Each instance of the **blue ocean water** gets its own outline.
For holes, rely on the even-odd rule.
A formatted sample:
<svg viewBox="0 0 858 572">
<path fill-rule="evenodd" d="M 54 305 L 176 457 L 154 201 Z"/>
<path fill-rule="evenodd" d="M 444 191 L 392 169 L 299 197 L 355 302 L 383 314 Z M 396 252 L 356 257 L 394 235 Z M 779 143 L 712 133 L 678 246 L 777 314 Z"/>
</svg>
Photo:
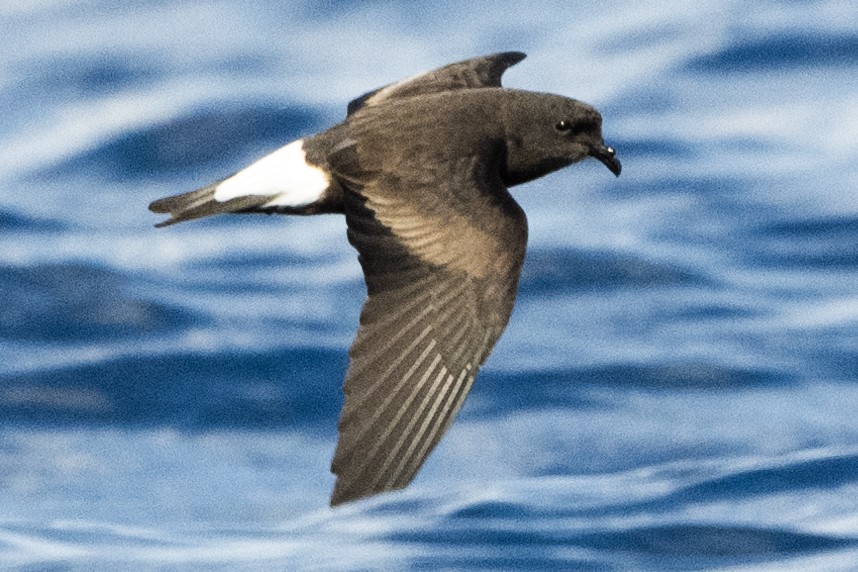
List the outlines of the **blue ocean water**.
<svg viewBox="0 0 858 572">
<path fill-rule="evenodd" d="M 458 3 L 369 2 L 6 0 L 0 8 L 0 400 L 0 570 L 679 570 L 858 571 L 858 24 L 853 1 L 560 2 Z M 531 236 L 517 309 L 456 423 L 409 489 L 335 509 L 327 508 L 342 378 L 365 291 L 341 217 L 225 217 L 157 230 L 149 201 L 212 182 L 282 144 L 340 121 L 350 98 L 391 81 L 465 57 L 513 49 L 530 54 L 504 77 L 507 86 L 560 93 L 591 102 L 603 112 L 606 141 L 617 149 L 625 169 L 619 180 L 591 160 L 514 191 L 529 217 Z"/>
</svg>

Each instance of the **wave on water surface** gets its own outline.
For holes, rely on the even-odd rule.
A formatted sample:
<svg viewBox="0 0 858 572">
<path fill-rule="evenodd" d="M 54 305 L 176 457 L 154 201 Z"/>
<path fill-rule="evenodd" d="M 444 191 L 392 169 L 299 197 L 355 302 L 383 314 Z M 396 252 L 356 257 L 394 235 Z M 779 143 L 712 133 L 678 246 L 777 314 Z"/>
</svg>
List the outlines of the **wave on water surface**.
<svg viewBox="0 0 858 572">
<path fill-rule="evenodd" d="M 843 17 L 855 9 L 848 1 L 700 3 L 684 7 L 556 2 L 501 11 L 486 3 L 416 9 L 411 3 L 319 5 L 214 1 L 85 6 L 56 0 L 3 4 L 0 106 L 16 111 L 0 117 L 0 562 L 0 569 L 457 569 L 846 571 L 858 568 L 858 432 L 853 411 L 858 389 L 858 247 L 856 67 L 858 29 Z M 503 78 L 512 87 L 563 93 L 592 103 L 603 112 L 605 137 L 624 163 L 617 180 L 593 161 L 512 190 L 529 217 L 530 242 L 515 313 L 455 424 L 409 489 L 335 509 L 327 509 L 342 384 L 365 290 L 342 218 L 235 216 L 156 229 L 149 201 L 217 181 L 283 144 L 341 121 L 350 98 L 430 66 L 512 48 L 530 55 Z"/>
</svg>

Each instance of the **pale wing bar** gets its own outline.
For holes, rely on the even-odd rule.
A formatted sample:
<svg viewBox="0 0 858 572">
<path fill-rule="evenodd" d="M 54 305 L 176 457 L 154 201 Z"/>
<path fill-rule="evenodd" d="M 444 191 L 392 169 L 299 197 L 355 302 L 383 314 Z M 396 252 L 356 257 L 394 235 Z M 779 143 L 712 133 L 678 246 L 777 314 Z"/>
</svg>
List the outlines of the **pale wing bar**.
<svg viewBox="0 0 858 572">
<path fill-rule="evenodd" d="M 411 97 L 461 89 L 471 89 L 489 87 L 501 87 L 501 77 L 505 70 L 523 60 L 527 56 L 520 52 L 504 52 L 491 55 L 474 58 L 451 64 L 371 91 L 355 99 L 348 104 L 347 115 L 351 115 L 363 107 L 376 105 L 386 100 Z"/>
</svg>

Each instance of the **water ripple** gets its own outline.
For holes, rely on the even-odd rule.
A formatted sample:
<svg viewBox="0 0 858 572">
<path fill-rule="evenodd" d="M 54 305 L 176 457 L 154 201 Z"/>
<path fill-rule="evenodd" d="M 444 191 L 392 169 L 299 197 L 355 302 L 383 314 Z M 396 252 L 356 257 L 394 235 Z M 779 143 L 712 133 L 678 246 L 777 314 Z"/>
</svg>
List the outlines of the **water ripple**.
<svg viewBox="0 0 858 572">
<path fill-rule="evenodd" d="M 165 123 L 145 127 L 121 135 L 90 150 L 43 171 L 43 175 L 53 178 L 61 178 L 82 173 L 114 181 L 131 181 L 180 176 L 206 167 L 234 163 L 238 158 L 248 159 L 251 154 L 261 154 L 311 131 L 321 123 L 321 114 L 314 109 L 300 106 L 283 107 L 271 105 L 256 104 L 249 106 L 222 105 L 191 112 Z"/>
<path fill-rule="evenodd" d="M 757 39 L 749 39 L 714 53 L 697 57 L 686 63 L 686 69 L 697 72 L 714 73 L 736 73 L 805 68 L 814 68 L 840 66 L 853 67 L 858 63 L 858 34 L 828 35 L 818 32 L 813 34 L 783 33 Z"/>
</svg>

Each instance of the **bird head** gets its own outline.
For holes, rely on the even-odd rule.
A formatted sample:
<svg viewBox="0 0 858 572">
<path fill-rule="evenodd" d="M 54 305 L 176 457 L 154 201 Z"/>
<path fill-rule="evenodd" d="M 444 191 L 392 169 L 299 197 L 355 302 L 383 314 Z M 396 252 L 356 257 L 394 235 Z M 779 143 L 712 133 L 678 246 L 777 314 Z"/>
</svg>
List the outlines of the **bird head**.
<svg viewBox="0 0 858 572">
<path fill-rule="evenodd" d="M 504 182 L 510 186 L 532 180 L 589 157 L 595 158 L 601 162 L 616 176 L 620 176 L 621 164 L 617 158 L 615 150 L 604 143 L 601 131 L 602 117 L 592 106 L 576 100 L 555 95 L 508 90 L 510 95 L 505 102 L 503 119 L 506 130 L 506 160 Z"/>
</svg>

